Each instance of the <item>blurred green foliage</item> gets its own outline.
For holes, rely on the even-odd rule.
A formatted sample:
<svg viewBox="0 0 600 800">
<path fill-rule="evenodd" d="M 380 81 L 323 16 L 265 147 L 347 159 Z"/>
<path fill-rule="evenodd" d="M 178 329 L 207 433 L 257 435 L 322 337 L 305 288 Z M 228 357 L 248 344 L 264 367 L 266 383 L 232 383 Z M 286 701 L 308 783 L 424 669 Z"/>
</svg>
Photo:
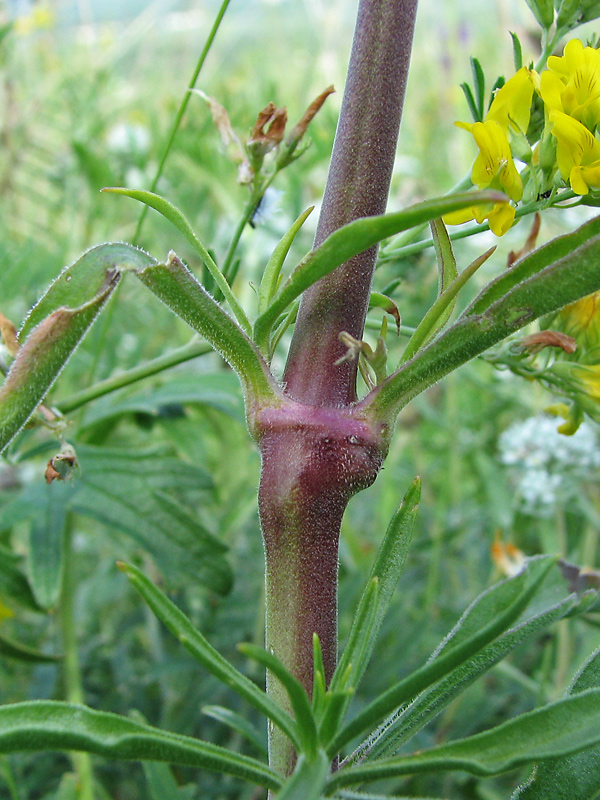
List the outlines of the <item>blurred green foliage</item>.
<svg viewBox="0 0 600 800">
<path fill-rule="evenodd" d="M 202 583 L 158 572 L 164 565 L 125 530 L 103 524 L 75 504 L 72 535 L 76 580 L 74 611 L 86 703 L 97 709 L 124 713 L 135 707 L 149 723 L 252 752 L 241 736 L 201 710 L 204 705 L 226 705 L 261 723 L 167 635 L 114 566 L 115 558 L 137 562 L 171 589 L 173 597 L 218 650 L 259 683 L 264 676 L 234 649 L 239 641 L 263 642 L 263 558 L 255 495 L 260 460 L 244 428 L 238 386 L 215 356 L 206 356 L 74 413 L 71 430 L 86 453 L 99 444 L 136 453 L 155 447 L 156 459 L 176 458 L 209 476 L 210 485 L 176 495 L 225 546 L 234 584 L 224 596 Z M 50 4 L 56 18 L 37 28 L 18 22 L 0 41 L 0 256 L 0 311 L 17 324 L 61 266 L 98 241 L 132 239 L 140 208 L 124 198 L 98 193 L 107 184 L 147 188 L 217 4 L 141 4 L 136 16 L 96 19 L 96 4 L 89 4 L 88 20 L 68 15 L 68 4 Z M 522 502 L 513 473 L 498 457 L 498 437 L 513 423 L 541 412 L 549 400 L 541 388 L 477 361 L 417 399 L 401 416 L 391 452 L 375 485 L 352 501 L 344 522 L 340 562 L 340 635 L 348 635 L 353 611 L 387 522 L 416 473 L 423 478 L 423 499 L 407 567 L 356 703 L 357 708 L 425 661 L 474 596 L 500 577 L 489 552 L 497 532 L 528 555 L 558 552 L 568 560 L 594 568 L 599 510 L 597 473 L 579 482 L 575 493 L 557 493 L 535 514 Z M 319 201 L 325 179 L 353 24 L 354 3 L 233 2 L 197 86 L 227 108 L 234 128 L 243 138 L 268 100 L 287 107 L 292 123 L 331 81 L 339 88 L 310 127 L 312 146 L 300 161 L 279 176 L 271 194 L 274 210 L 265 209 L 241 241 L 244 269 L 238 287 L 248 298 L 275 243 L 304 208 Z M 390 209 L 447 189 L 468 171 L 471 154 L 452 123 L 469 115 L 458 84 L 469 74 L 468 53 L 477 54 L 490 73 L 512 72 L 511 44 L 496 35 L 511 21 L 535 56 L 532 19 L 515 3 L 422 3 Z M 600 641 L 596 618 L 559 623 L 543 640 L 523 647 L 465 693 L 418 736 L 422 747 L 480 731 L 562 694 L 582 660 Z M 23 487 L 41 485 L 46 461 L 58 450 L 47 434 L 25 432 L 19 453 L 0 470 L 0 599 L 14 614 L 0 620 L 2 634 L 46 653 L 61 653 L 60 613 L 44 613 L 27 594 L 28 552 L 33 503 L 22 497 Z M 202 100 L 193 96 L 158 189 L 182 210 L 218 259 L 222 258 L 246 198 Z M 52 401 L 189 341 L 187 329 L 133 281 L 125 281 L 108 317 L 101 318 L 68 366 Z M 191 798 L 257 798 L 261 795 L 234 780 L 209 773 L 93 759 L 102 797 L 140 799 Z M 0 761 L 0 799 L 55 800 L 75 796 L 66 754 L 24 755 Z M 436 296 L 437 274 L 432 251 L 381 265 L 377 289 L 401 280 L 394 292 L 405 325 L 415 325 Z M 380 789 L 411 795 L 444 794 L 462 800 L 501 800 L 528 771 L 484 780 L 457 773 L 442 779 L 420 775 Z M 0 702 L 63 698 L 61 664 L 24 662 L 1 657 Z M 188 244 L 160 216 L 149 213 L 139 244 L 159 258 L 172 248 L 193 267 L 198 263 Z M 504 267 L 508 251 L 525 241 L 526 223 L 510 231 L 467 293 Z M 490 233 L 456 246 L 460 269 L 492 243 Z M 544 240 L 583 218 L 551 212 L 544 222 Z M 316 219 L 311 218 L 293 245 L 295 259 L 309 249 Z M 187 384 L 163 403 L 160 394 L 179 381 Z"/>
</svg>

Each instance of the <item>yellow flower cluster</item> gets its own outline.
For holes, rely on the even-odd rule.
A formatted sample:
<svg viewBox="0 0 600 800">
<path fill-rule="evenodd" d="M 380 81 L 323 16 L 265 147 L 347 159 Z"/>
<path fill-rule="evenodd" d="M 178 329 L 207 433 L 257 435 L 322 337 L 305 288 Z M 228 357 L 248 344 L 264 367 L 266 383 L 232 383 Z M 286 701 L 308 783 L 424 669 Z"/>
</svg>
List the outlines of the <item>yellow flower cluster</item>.
<svg viewBox="0 0 600 800">
<path fill-rule="evenodd" d="M 445 216 L 446 223 L 458 224 L 475 218 L 479 223 L 487 219 L 491 230 L 498 236 L 503 235 L 512 225 L 515 215 L 515 204 L 523 197 L 523 174 L 516 169 L 515 158 L 528 164 L 529 170 L 540 173 L 532 178 L 535 186 L 551 184 L 557 173 L 576 195 L 585 195 L 595 189 L 600 189 L 600 142 L 595 135 L 600 123 L 600 50 L 584 45 L 575 38 L 567 43 L 562 57 L 552 56 L 548 58 L 547 69 L 539 75 L 533 70 L 522 68 L 497 92 L 484 121 L 472 124 L 456 123 L 472 133 L 479 150 L 471 175 L 472 182 L 480 189 L 491 188 L 504 192 L 511 200 L 491 206 L 477 206 Z M 545 127 L 541 140 L 533 154 L 526 137 L 535 92 L 544 103 Z M 543 153 L 551 152 L 550 163 Z"/>
<path fill-rule="evenodd" d="M 577 343 L 577 350 L 575 356 L 575 362 L 570 362 L 567 372 L 563 366 L 559 371 L 573 386 L 576 392 L 583 394 L 576 399 L 579 404 L 585 404 L 586 398 L 596 404 L 600 403 L 600 292 L 595 292 L 563 308 L 554 319 L 553 326 L 573 337 Z"/>
</svg>

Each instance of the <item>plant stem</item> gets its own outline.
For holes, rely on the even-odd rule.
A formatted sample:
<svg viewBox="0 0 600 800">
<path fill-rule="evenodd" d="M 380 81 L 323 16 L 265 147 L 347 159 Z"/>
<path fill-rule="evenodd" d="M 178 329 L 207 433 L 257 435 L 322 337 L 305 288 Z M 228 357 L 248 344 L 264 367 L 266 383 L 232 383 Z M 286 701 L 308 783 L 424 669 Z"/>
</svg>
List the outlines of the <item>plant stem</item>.
<svg viewBox="0 0 600 800">
<path fill-rule="evenodd" d="M 61 621 L 64 657 L 63 664 L 65 697 L 68 702 L 76 704 L 83 704 L 84 699 L 78 651 L 74 609 L 74 593 L 75 583 L 73 571 L 72 522 L 72 515 L 68 514 L 63 535 L 64 539 L 63 573 L 61 599 Z M 79 790 L 78 795 L 79 800 L 94 800 L 93 777 L 91 758 L 88 753 L 80 752 L 72 752 L 71 757 L 77 778 Z"/>
<path fill-rule="evenodd" d="M 409 63 L 417 0 L 361 0 L 358 15 L 347 80 L 323 203 L 314 245 L 320 244 L 336 229 L 359 217 L 382 214 L 385 210 L 394 160 Z M 288 393 L 299 401 L 321 405 L 346 405 L 356 400 L 356 360 L 336 363 L 346 349 L 339 339 L 340 332 L 345 331 L 358 340 L 362 337 L 377 249 L 373 247 L 352 259 L 318 282 L 305 293 L 299 311 L 284 377 Z"/>
<path fill-rule="evenodd" d="M 63 414 L 71 412 L 100 397 L 197 357 L 212 352 L 212 347 L 205 342 L 194 339 L 182 347 L 158 357 L 124 372 L 110 377 L 74 394 L 62 401 L 56 404 L 56 408 Z"/>
<path fill-rule="evenodd" d="M 354 417 L 351 410 L 310 407 L 286 398 L 280 406 L 260 409 L 252 426 L 257 430 L 262 459 L 259 507 L 266 552 L 266 647 L 277 656 L 311 694 L 313 679 L 313 632 L 321 641 L 326 681 L 330 680 L 337 661 L 337 578 L 338 542 L 342 516 L 350 496 L 373 483 L 385 455 L 384 430 Z M 272 729 L 269 739 L 270 766 L 282 774 L 289 774 L 295 763 L 295 755 L 291 742 Z M 280 705 L 290 710 L 285 692 L 277 680 L 269 677 L 267 687 L 269 692 Z"/>
<path fill-rule="evenodd" d="M 351 496 L 372 483 L 386 454 L 389 432 L 385 425 L 375 426 L 355 413 L 357 361 L 336 362 L 346 351 L 338 336 L 344 330 L 358 339 L 362 338 L 377 250 L 372 248 L 343 265 L 309 289 L 302 300 L 284 376 L 288 397 L 277 407 L 256 410 L 253 428 L 261 450 L 262 464 L 259 506 L 266 556 L 266 647 L 276 655 L 311 695 L 313 680 L 313 632 L 319 635 L 328 682 L 337 661 L 337 552 L 342 515 Z M 384 212 L 394 160 L 416 11 L 416 0 L 361 0 L 343 102 L 315 244 L 319 245 L 332 231 L 357 218 Z M 288 775 L 295 762 L 295 752 L 286 738 L 270 730 L 269 759 L 273 769 Z M 281 685 L 269 677 L 267 690 L 283 707 L 289 707 Z"/>
</svg>

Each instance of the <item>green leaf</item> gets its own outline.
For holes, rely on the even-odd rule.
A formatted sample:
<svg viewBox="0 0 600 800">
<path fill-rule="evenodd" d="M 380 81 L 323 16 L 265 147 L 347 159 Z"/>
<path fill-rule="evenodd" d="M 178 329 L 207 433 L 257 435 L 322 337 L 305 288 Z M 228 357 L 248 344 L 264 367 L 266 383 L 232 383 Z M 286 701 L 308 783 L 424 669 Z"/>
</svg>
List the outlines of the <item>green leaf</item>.
<svg viewBox="0 0 600 800">
<path fill-rule="evenodd" d="M 375 245 L 383 239 L 427 222 L 453 210 L 458 210 L 477 203 L 496 202 L 506 198 L 497 192 L 488 191 L 444 196 L 408 207 L 402 211 L 378 216 L 360 218 L 336 230 L 315 250 L 308 253 L 285 282 L 267 310 L 258 317 L 254 326 L 254 336 L 257 341 L 263 341 L 279 317 L 302 292 L 351 258 Z"/>
<path fill-rule="evenodd" d="M 243 310 L 231 290 L 230 286 L 207 249 L 201 243 L 196 236 L 190 224 L 181 211 L 166 199 L 150 191 L 113 187 L 102 189 L 101 191 L 123 195 L 139 201 L 155 209 L 175 226 L 185 237 L 200 257 L 227 301 L 238 323 L 245 333 L 251 335 L 251 326 Z"/>
<path fill-rule="evenodd" d="M 542 759 L 553 759 L 583 750 L 600 742 L 600 689 L 592 689 L 517 717 L 486 732 L 415 754 L 371 762 L 365 765 L 340 769 L 329 781 L 329 791 L 345 786 L 350 786 L 387 778 L 393 778 L 415 773 L 451 770 L 460 770 L 481 776 L 496 775 Z"/>
<path fill-rule="evenodd" d="M 125 243 L 108 243 L 91 248 L 71 265 L 64 268 L 27 315 L 19 332 L 19 340 L 21 345 L 37 325 L 51 314 L 61 308 L 75 309 L 90 302 L 105 289 L 107 281 L 120 273 L 129 269 L 141 268 L 157 262 L 144 251 Z"/>
<path fill-rule="evenodd" d="M 507 294 L 525 281 L 536 276 L 545 269 L 576 253 L 579 248 L 586 245 L 591 240 L 597 241 L 596 237 L 600 236 L 600 216 L 596 216 L 573 232 L 555 238 L 538 248 L 505 271 L 483 289 L 462 314 L 460 318 L 482 314 L 486 311 L 496 302 L 503 299 Z M 583 263 L 579 268 L 583 270 Z"/>
<path fill-rule="evenodd" d="M 564 598 L 564 584 L 559 590 L 558 581 L 547 580 L 526 611 L 526 615 L 507 631 L 468 660 L 450 672 L 441 680 L 423 692 L 408 706 L 387 718 L 373 734 L 357 748 L 349 760 L 381 757 L 393 754 L 474 682 L 509 654 L 515 647 L 539 634 L 550 625 L 568 615 L 576 606 L 577 600 L 574 594 Z M 472 612 L 470 622 L 475 622 L 479 615 Z M 553 584 L 551 589 L 558 589 L 556 593 L 548 590 L 548 583 Z M 496 595 L 493 602 L 500 600 L 502 596 Z M 461 620 L 456 627 L 461 628 Z M 451 636 L 457 633 L 456 628 Z M 557 593 L 561 599 L 557 601 Z"/>
<path fill-rule="evenodd" d="M 536 319 L 600 289 L 600 220 L 596 218 L 571 235 L 567 243 L 559 239 L 529 256 L 513 268 L 515 274 L 505 274 L 490 285 L 449 329 L 372 391 L 359 407 L 362 412 L 377 418 L 392 419 L 406 403 L 450 372 Z M 552 262 L 552 246 L 558 258 Z"/>
<path fill-rule="evenodd" d="M 598 768 L 600 756 L 600 744 L 588 748 L 577 754 L 537 764 L 535 771 L 528 783 L 516 790 L 513 796 L 514 800 L 545 800 L 550 797 L 560 800 L 591 800 L 600 794 L 600 772 Z M 576 696 L 589 689 L 598 689 L 600 685 L 600 648 L 592 653 L 576 677 L 568 695 Z"/>
<path fill-rule="evenodd" d="M 529 586 L 525 572 L 513 579 L 513 584 L 503 584 L 510 586 L 507 597 L 508 605 L 503 607 L 495 617 L 488 617 L 486 623 L 474 632 L 467 633 L 453 646 L 448 647 L 435 658 L 380 695 L 353 718 L 341 731 L 330 746 L 330 754 L 336 753 L 349 741 L 363 731 L 371 727 L 388 714 L 404 703 L 414 699 L 419 693 L 448 674 L 452 670 L 464 663 L 505 631 L 523 612 L 541 586 L 549 571 L 557 560 L 548 556 Z M 459 627 L 453 638 L 459 637 Z"/>
<path fill-rule="evenodd" d="M 513 59 L 516 73 L 523 67 L 522 48 L 521 43 L 518 35 L 516 32 L 510 31 L 513 49 Z"/>
<path fill-rule="evenodd" d="M 53 663 L 60 660 L 62 656 L 47 654 L 20 643 L 3 635 L 0 635 L 0 655 L 4 657 L 11 658 L 20 661 L 31 663 Z"/>
<path fill-rule="evenodd" d="M 321 800 L 324 787 L 331 770 L 331 762 L 324 751 L 320 750 L 312 759 L 308 760 L 304 754 L 300 754 L 293 774 L 286 780 L 277 794 L 277 800 Z"/>
<path fill-rule="evenodd" d="M 63 270 L 27 316 L 19 333 L 20 348 L 0 391 L 0 451 L 4 448 L 21 429 L 39 405 L 116 286 L 123 270 L 139 268 L 155 262 L 151 257 L 131 245 L 121 244 L 104 244 L 87 251 L 78 261 Z"/>
<path fill-rule="evenodd" d="M 281 272 L 285 259 L 294 240 L 307 218 L 314 209 L 313 205 L 301 214 L 282 238 L 274 250 L 267 264 L 262 277 L 259 289 L 258 298 L 258 312 L 260 316 L 267 308 L 277 290 L 281 276 Z M 257 345 L 261 348 L 261 343 L 257 341 Z"/>
<path fill-rule="evenodd" d="M 213 705 L 209 705 L 202 708 L 202 713 L 215 719 L 230 727 L 236 731 L 254 746 L 258 752 L 266 758 L 268 757 L 266 742 L 266 737 L 251 723 L 244 717 L 230 709 L 221 706 Z"/>
<path fill-rule="evenodd" d="M 465 82 L 460 84 L 460 88 L 461 88 L 464 94 L 472 116 L 475 122 L 480 122 L 483 120 L 483 116 L 480 113 L 474 98 L 471 88 L 468 83 Z"/>
<path fill-rule="evenodd" d="M 341 800 L 444 800 L 444 798 L 421 797 L 411 796 L 411 797 L 392 795 L 382 795 L 362 792 L 346 791 L 343 790 L 336 793 L 335 797 Z"/>
<path fill-rule="evenodd" d="M 141 281 L 181 318 L 208 341 L 236 371 L 242 382 L 245 394 L 254 400 L 270 399 L 281 393 L 262 356 L 254 344 L 223 309 L 208 293 L 179 259 L 171 252 L 166 265 L 158 264 L 136 272 Z"/>
<path fill-rule="evenodd" d="M 479 113 L 479 119 L 483 119 L 484 113 L 485 79 L 483 70 L 478 59 L 472 56 L 470 60 L 473 79 L 473 84 L 476 102 Z"/>
<path fill-rule="evenodd" d="M 193 405 L 216 408 L 241 424 L 245 421 L 243 402 L 238 381 L 235 375 L 228 370 L 213 374 L 208 373 L 196 374 L 176 374 L 171 376 L 160 385 L 141 388 L 127 393 L 122 391 L 117 395 L 100 399 L 87 411 L 83 427 L 88 428 L 105 421 L 130 414 L 145 414 L 159 419 L 162 408 L 177 405 Z"/>
<path fill-rule="evenodd" d="M 111 713 L 95 711 L 84 706 L 48 701 L 34 701 L 0 706 L 0 754 L 24 751 L 35 752 L 49 750 L 80 750 L 108 758 L 124 760 L 157 761 L 191 766 L 231 775 L 270 789 L 277 789 L 281 783 L 280 778 L 264 764 L 256 760 L 194 738 L 158 729 Z"/>
<path fill-rule="evenodd" d="M 289 672 L 278 658 L 261 647 L 248 643 L 244 643 L 237 645 L 240 652 L 264 665 L 279 680 L 286 690 L 294 713 L 301 741 L 301 750 L 306 753 L 312 758 L 316 753 L 318 745 L 318 737 L 316 724 L 308 696 L 300 682 Z"/>
<path fill-rule="evenodd" d="M 23 427 L 40 404 L 117 284 L 119 275 L 115 273 L 108 277 L 97 295 L 89 301 L 74 309 L 62 307 L 53 312 L 33 328 L 20 348 L 0 390 L 0 451 L 4 449 Z"/>
<path fill-rule="evenodd" d="M 183 645 L 207 670 L 277 725 L 287 735 L 298 749 L 300 742 L 296 723 L 291 717 L 268 698 L 266 694 L 240 672 L 213 648 L 201 633 L 197 631 L 187 617 L 155 586 L 136 567 L 120 563 L 119 566 L 158 618 Z"/>
<path fill-rule="evenodd" d="M 421 486 L 420 479 L 416 478 L 406 494 L 402 502 L 389 524 L 371 571 L 368 582 L 360 600 L 349 637 L 331 682 L 331 690 L 339 688 L 341 677 L 348 671 L 348 684 L 356 688 L 370 660 L 377 637 L 403 569 L 411 542 L 420 496 Z M 374 604 L 372 625 L 365 627 L 364 623 L 369 605 L 369 588 L 374 578 L 378 579 L 378 592 Z"/>
<path fill-rule="evenodd" d="M 59 601 L 62 577 L 63 555 L 63 534 L 67 509 L 76 489 L 72 483 L 60 483 L 56 481 L 49 485 L 44 484 L 40 489 L 46 499 L 44 513 L 34 518 L 30 529 L 28 562 L 31 587 L 38 603 L 44 609 L 54 609 Z"/>
<path fill-rule="evenodd" d="M 408 361 L 425 343 L 433 338 L 444 326 L 448 320 L 454 307 L 458 293 L 477 270 L 495 252 L 495 247 L 490 249 L 476 259 L 459 275 L 453 281 L 441 294 L 422 319 L 408 343 L 402 356 L 401 363 Z M 449 238 L 444 228 L 448 246 L 451 247 Z"/>
<path fill-rule="evenodd" d="M 401 318 L 398 307 L 392 299 L 384 294 L 372 291 L 370 294 L 368 309 L 378 308 L 394 317 L 396 324 L 396 328 L 398 335 L 400 334 Z"/>
<path fill-rule="evenodd" d="M 72 510 L 102 522 L 111 531 L 122 531 L 152 555 L 169 585 L 176 586 L 190 580 L 201 582 L 219 594 L 227 594 L 231 588 L 234 576 L 224 555 L 228 548 L 223 542 L 205 529 L 179 502 L 179 496 L 184 490 L 213 489 L 212 481 L 204 470 L 157 451 L 133 452 L 86 446 L 78 446 L 78 453 L 81 469 L 80 487 L 72 502 Z M 173 491 L 179 493 L 176 500 Z"/>
<path fill-rule="evenodd" d="M 29 583 L 24 573 L 19 567 L 22 557 L 15 554 L 5 548 L 0 546 L 0 595 L 6 600 L 11 601 L 24 608 L 34 611 L 39 611 L 41 610 L 34 596 Z"/>
</svg>

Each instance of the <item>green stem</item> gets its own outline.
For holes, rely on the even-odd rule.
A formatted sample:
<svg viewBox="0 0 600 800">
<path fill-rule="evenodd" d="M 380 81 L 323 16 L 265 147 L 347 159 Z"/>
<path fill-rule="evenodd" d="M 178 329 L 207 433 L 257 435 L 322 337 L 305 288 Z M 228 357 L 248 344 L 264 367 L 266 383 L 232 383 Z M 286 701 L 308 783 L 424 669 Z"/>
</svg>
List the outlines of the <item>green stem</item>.
<svg viewBox="0 0 600 800">
<path fill-rule="evenodd" d="M 389 249 L 393 247 L 402 248 L 412 243 L 419 234 L 428 227 L 427 223 L 415 227 L 400 234 L 389 242 L 386 246 L 382 246 L 380 258 L 381 261 L 385 260 Z M 467 190 L 473 186 L 470 174 L 465 176 L 445 194 L 450 195 L 457 194 Z"/>
<path fill-rule="evenodd" d="M 233 264 L 234 259 L 241 237 L 246 226 L 251 219 L 264 195 L 274 179 L 279 170 L 277 170 L 265 180 L 256 180 L 249 199 L 245 207 L 235 230 L 227 251 L 223 265 L 222 272 L 226 279 L 229 279 Z"/>
<path fill-rule="evenodd" d="M 169 154 L 182 119 L 184 115 L 191 96 L 191 91 L 194 87 L 214 40 L 230 1 L 231 0 L 223 0 L 210 32 L 200 56 L 179 108 L 173 125 L 149 191 L 154 191 L 162 174 L 163 169 Z M 147 206 L 144 206 L 140 215 L 133 239 L 134 244 L 138 241 L 147 212 Z"/>
<path fill-rule="evenodd" d="M 434 246 L 434 239 L 427 239 L 420 241 L 405 245 L 394 250 L 387 250 L 379 257 L 379 264 L 413 255 Z M 522 206 L 516 210 L 515 218 L 517 219 L 554 206 L 559 202 L 572 199 L 576 196 L 570 189 L 563 192 L 549 204 L 547 200 L 539 200 Z M 476 234 L 489 230 L 489 225 L 487 221 L 482 223 L 464 228 L 449 234 L 449 238 L 453 241 L 469 237 Z"/>
<path fill-rule="evenodd" d="M 65 697 L 68 702 L 81 705 L 84 701 L 84 697 L 79 659 L 74 610 L 74 594 L 75 584 L 73 572 L 72 516 L 68 515 L 65 525 L 64 534 L 64 550 L 63 573 L 61 600 L 61 622 L 64 657 L 63 661 Z M 91 758 L 88 753 L 80 752 L 72 752 L 71 759 L 76 773 L 79 790 L 78 795 L 78 800 L 94 800 L 93 777 Z"/>
<path fill-rule="evenodd" d="M 197 357 L 212 352 L 212 347 L 203 341 L 199 341 L 194 339 L 184 346 L 124 372 L 110 377 L 66 398 L 54 406 L 63 414 L 67 414 L 98 398 Z"/>
</svg>

